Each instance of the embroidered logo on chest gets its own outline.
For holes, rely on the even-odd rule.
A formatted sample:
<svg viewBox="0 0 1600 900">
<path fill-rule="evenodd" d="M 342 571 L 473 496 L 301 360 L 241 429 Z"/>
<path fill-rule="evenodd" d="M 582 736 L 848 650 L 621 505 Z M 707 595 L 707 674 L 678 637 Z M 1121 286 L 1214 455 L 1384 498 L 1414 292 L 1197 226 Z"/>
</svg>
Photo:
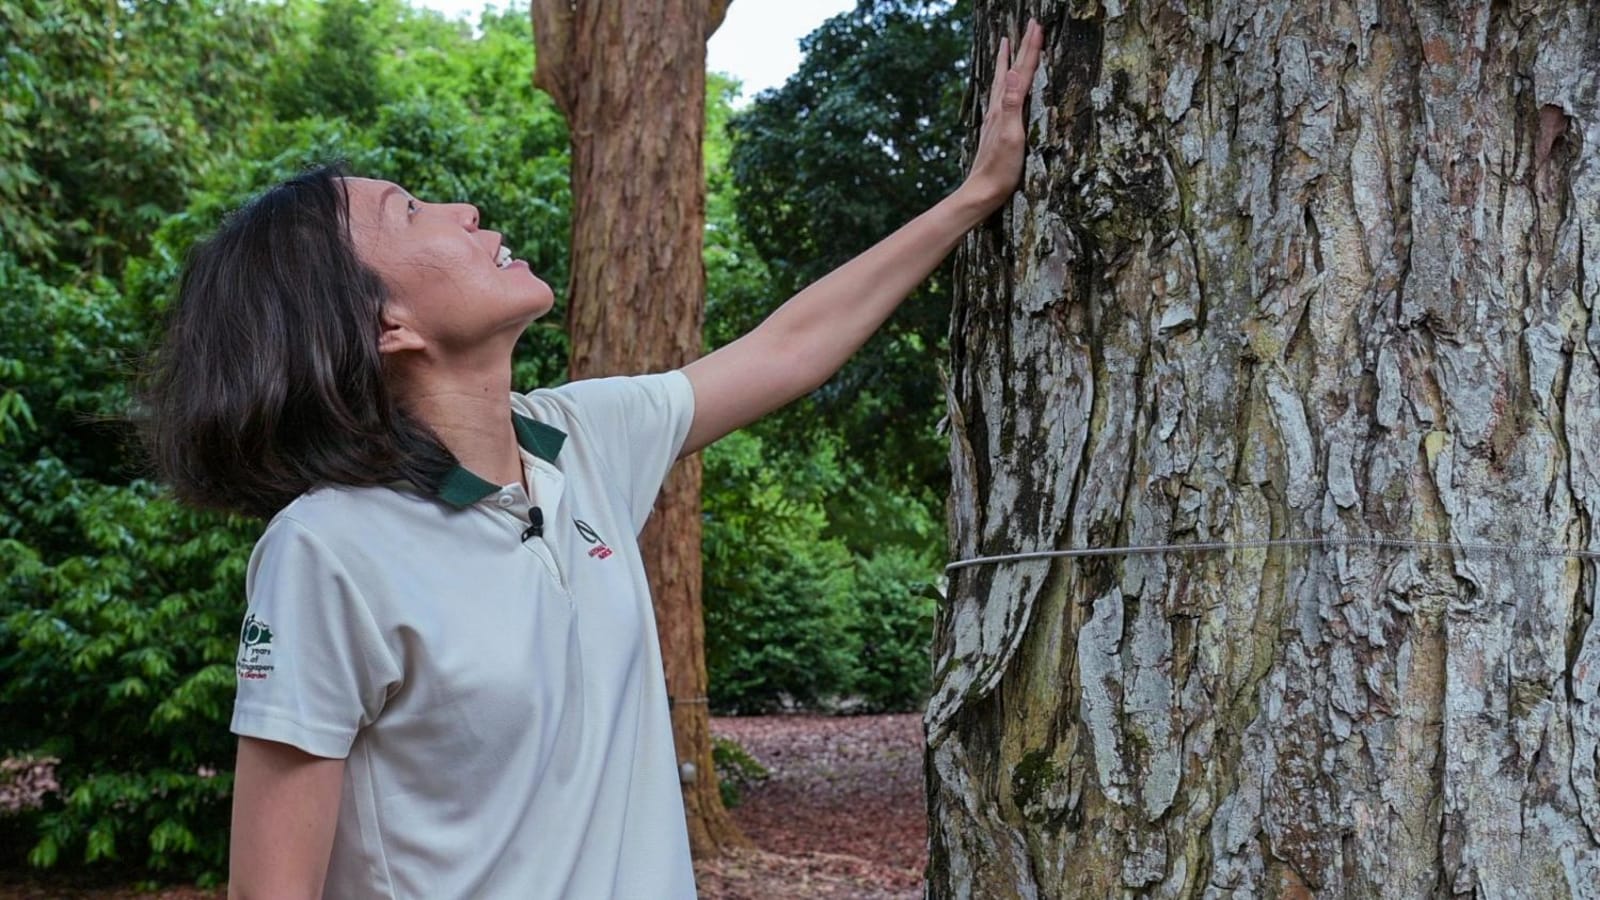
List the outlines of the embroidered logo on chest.
<svg viewBox="0 0 1600 900">
<path fill-rule="evenodd" d="M 597 559 L 605 559 L 612 555 L 613 551 L 589 524 L 580 519 L 573 519 L 575 527 L 582 538 L 591 545 L 587 556 Z"/>
</svg>

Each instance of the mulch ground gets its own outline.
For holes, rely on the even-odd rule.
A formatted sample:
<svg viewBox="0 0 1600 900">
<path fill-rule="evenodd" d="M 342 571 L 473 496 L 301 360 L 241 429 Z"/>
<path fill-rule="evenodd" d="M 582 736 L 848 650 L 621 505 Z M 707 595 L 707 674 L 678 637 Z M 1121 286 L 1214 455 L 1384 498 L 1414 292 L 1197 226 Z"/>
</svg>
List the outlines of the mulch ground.
<svg viewBox="0 0 1600 900">
<path fill-rule="evenodd" d="M 828 897 L 849 898 L 920 898 L 926 861 L 924 789 L 922 771 L 922 726 L 918 714 L 849 717 L 787 716 L 712 719 L 712 733 L 736 740 L 770 771 L 768 779 L 748 789 L 730 814 L 760 851 L 696 864 L 700 895 L 707 900 Z"/>
<path fill-rule="evenodd" d="M 745 789 L 741 802 L 730 811 L 735 821 L 758 849 L 736 852 L 720 859 L 696 862 L 697 883 L 702 900 L 784 900 L 804 898 L 859 898 L 863 900 L 900 900 L 921 897 L 926 852 L 920 715 L 833 717 L 803 715 L 712 719 L 713 733 L 736 740 L 770 772 L 768 778 Z M 62 880 L 39 881 L 27 873 L 0 871 L 0 900 L 56 900 L 63 897 L 90 900 L 220 900 L 225 892 L 175 886 L 155 893 Z"/>
</svg>

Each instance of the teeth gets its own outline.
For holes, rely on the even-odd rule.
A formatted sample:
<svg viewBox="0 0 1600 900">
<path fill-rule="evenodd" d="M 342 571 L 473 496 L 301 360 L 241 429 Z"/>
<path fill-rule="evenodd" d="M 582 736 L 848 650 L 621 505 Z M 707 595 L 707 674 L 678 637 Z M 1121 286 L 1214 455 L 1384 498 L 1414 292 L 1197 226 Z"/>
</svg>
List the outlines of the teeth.
<svg viewBox="0 0 1600 900">
<path fill-rule="evenodd" d="M 496 264 L 499 268 L 504 268 L 512 262 L 512 253 L 502 244 L 498 249 L 497 253 Z"/>
</svg>

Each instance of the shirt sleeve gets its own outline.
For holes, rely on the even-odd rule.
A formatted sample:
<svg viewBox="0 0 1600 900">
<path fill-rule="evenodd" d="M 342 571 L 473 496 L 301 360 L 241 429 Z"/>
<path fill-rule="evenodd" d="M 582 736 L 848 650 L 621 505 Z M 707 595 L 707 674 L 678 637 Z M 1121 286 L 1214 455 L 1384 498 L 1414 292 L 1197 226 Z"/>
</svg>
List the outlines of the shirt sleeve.
<svg viewBox="0 0 1600 900">
<path fill-rule="evenodd" d="M 568 398 L 596 444 L 587 451 L 598 456 L 610 474 L 622 488 L 636 534 L 642 530 L 666 476 L 685 443 L 694 415 L 693 386 L 680 370 L 660 374 L 589 379 L 572 382 L 554 389 Z"/>
<path fill-rule="evenodd" d="M 357 731 L 377 718 L 392 687 L 398 684 L 402 675 L 358 586 L 324 544 L 299 522 L 281 516 L 270 524 L 252 554 L 246 580 L 247 604 L 236 661 L 237 691 L 231 727 L 237 735 L 287 743 L 319 757 L 346 758 Z"/>
</svg>

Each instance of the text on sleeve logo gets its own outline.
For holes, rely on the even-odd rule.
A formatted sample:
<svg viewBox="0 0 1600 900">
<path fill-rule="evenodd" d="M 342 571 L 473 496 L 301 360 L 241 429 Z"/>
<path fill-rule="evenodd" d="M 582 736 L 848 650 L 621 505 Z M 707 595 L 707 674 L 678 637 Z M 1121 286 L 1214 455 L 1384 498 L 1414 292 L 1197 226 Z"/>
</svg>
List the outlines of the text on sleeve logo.
<svg viewBox="0 0 1600 900">
<path fill-rule="evenodd" d="M 274 669 L 271 659 L 272 652 L 271 645 L 273 634 L 267 623 L 251 612 L 247 617 L 241 629 L 239 654 L 237 662 L 237 674 L 240 679 L 251 680 L 261 680 L 267 678 Z"/>
<path fill-rule="evenodd" d="M 590 525 L 579 519 L 573 519 L 574 523 L 581 537 L 588 543 L 592 545 L 587 554 L 592 558 L 605 559 L 612 555 L 613 551 Z"/>
</svg>

